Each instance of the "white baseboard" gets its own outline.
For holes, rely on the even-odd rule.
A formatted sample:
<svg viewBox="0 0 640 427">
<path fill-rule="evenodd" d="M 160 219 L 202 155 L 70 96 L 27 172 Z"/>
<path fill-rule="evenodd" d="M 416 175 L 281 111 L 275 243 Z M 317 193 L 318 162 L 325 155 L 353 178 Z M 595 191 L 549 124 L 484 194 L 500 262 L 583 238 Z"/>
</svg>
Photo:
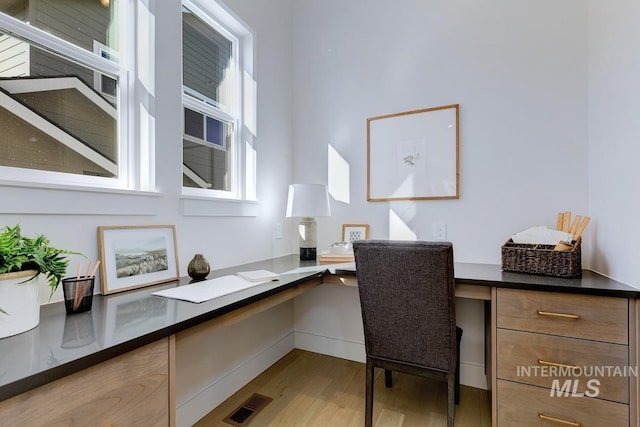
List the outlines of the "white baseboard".
<svg viewBox="0 0 640 427">
<path fill-rule="evenodd" d="M 364 363 L 366 355 L 363 343 L 348 341 L 296 331 L 295 333 L 295 347 L 300 349 L 328 355 L 358 362 Z M 463 362 L 461 362 L 460 371 L 460 384 L 481 389 L 488 389 L 486 376 L 484 370 L 484 366 L 475 365 Z"/>
<path fill-rule="evenodd" d="M 460 369 L 460 381 L 461 385 L 463 385 L 485 390 L 489 389 L 488 388 L 487 381 L 487 377 L 485 373 L 485 368 L 484 366 L 467 363 L 461 360 Z"/>
<path fill-rule="evenodd" d="M 176 409 L 176 427 L 187 427 L 191 426 L 228 398 L 287 354 L 294 349 L 294 334 L 290 333 L 260 353 L 254 355 L 189 400 L 179 405 Z"/>
<path fill-rule="evenodd" d="M 356 342 L 344 340 L 297 331 L 295 331 L 295 348 L 341 358 L 358 362 L 365 363 L 365 359 L 366 355 L 364 345 L 365 344 Z"/>
</svg>

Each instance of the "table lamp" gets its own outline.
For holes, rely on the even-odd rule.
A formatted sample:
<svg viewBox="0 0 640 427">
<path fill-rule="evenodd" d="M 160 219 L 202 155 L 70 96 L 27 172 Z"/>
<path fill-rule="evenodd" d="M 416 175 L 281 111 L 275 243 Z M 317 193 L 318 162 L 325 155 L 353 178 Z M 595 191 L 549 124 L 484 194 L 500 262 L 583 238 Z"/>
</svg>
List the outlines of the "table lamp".
<svg viewBox="0 0 640 427">
<path fill-rule="evenodd" d="M 289 188 L 287 204 L 286 217 L 300 217 L 299 227 L 298 227 L 300 255 L 300 260 L 315 260 L 317 252 L 317 224 L 314 217 L 323 216 L 330 216 L 330 209 L 328 192 L 325 184 L 291 184 Z"/>
</svg>

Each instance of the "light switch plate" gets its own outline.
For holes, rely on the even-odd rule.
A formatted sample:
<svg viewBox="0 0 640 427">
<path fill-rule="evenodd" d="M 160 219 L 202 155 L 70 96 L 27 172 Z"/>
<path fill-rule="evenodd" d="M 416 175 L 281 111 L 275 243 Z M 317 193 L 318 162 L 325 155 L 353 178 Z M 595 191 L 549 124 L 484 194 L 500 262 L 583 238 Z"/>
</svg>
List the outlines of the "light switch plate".
<svg viewBox="0 0 640 427">
<path fill-rule="evenodd" d="M 447 227 L 446 223 L 434 223 L 434 240 L 439 241 L 443 241 L 447 240 Z"/>
</svg>

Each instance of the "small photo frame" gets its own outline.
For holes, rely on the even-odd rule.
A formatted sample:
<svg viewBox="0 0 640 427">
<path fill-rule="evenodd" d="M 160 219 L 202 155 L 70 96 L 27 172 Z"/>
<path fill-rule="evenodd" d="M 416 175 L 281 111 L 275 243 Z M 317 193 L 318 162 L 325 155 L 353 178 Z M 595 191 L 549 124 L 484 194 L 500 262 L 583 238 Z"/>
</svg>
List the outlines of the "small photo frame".
<svg viewBox="0 0 640 427">
<path fill-rule="evenodd" d="M 156 225 L 154 226 L 102 226 L 98 228 L 99 257 L 101 261 L 101 293 L 105 295 L 171 281 L 179 280 L 175 225 Z"/>
<path fill-rule="evenodd" d="M 367 240 L 369 237 L 369 224 L 342 224 L 342 241 L 351 243 L 357 240 Z"/>
</svg>

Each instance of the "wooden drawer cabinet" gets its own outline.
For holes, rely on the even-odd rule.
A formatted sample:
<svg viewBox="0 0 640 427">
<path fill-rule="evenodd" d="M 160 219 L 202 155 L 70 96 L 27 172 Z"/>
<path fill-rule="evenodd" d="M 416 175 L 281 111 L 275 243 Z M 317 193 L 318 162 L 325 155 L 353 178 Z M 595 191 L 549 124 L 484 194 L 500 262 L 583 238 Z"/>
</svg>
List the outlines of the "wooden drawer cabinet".
<svg viewBox="0 0 640 427">
<path fill-rule="evenodd" d="M 533 332 L 623 344 L 628 344 L 628 300 L 624 298 L 619 298 L 585 295 L 506 289 L 498 289 L 498 300 L 497 327 Z"/>
<path fill-rule="evenodd" d="M 629 425 L 629 409 L 627 405 L 598 399 L 586 398 L 558 397 L 550 398 L 548 389 L 505 381 L 498 379 L 498 425 L 512 427 L 527 427 L 531 426 L 540 427 L 616 427 Z"/>
<path fill-rule="evenodd" d="M 498 288 L 496 294 L 496 327 L 497 423 L 498 427 L 525 426 L 629 426 L 630 379 L 626 371 L 630 364 L 629 339 L 629 300 L 624 298 L 594 296 Z M 622 374 L 614 369 L 623 369 Z"/>
<path fill-rule="evenodd" d="M 169 338 L 165 338 L 125 354 L 4 401 L 0 402 L 0 424 L 9 426 L 103 426 L 170 426 L 170 409 L 174 402 L 170 402 L 169 381 Z"/>
<path fill-rule="evenodd" d="M 577 393 L 583 393 L 588 390 L 587 381 L 593 377 L 599 381 L 599 398 L 625 403 L 629 403 L 629 377 L 620 375 L 616 376 L 607 375 L 606 369 L 599 369 L 606 375 L 596 375 L 600 372 L 591 372 L 583 367 L 629 367 L 628 347 L 623 345 L 583 340 L 516 331 L 499 329 L 497 333 L 498 346 L 497 351 L 500 362 L 498 368 L 498 378 L 550 388 L 553 380 L 547 373 L 559 364 L 569 367 L 574 366 L 579 368 L 574 371 L 569 368 L 564 369 L 572 376 L 554 376 L 563 384 L 566 379 L 579 379 Z M 581 372 L 587 375 L 575 377 L 572 374 Z M 522 367 L 533 367 L 527 370 Z"/>
</svg>

